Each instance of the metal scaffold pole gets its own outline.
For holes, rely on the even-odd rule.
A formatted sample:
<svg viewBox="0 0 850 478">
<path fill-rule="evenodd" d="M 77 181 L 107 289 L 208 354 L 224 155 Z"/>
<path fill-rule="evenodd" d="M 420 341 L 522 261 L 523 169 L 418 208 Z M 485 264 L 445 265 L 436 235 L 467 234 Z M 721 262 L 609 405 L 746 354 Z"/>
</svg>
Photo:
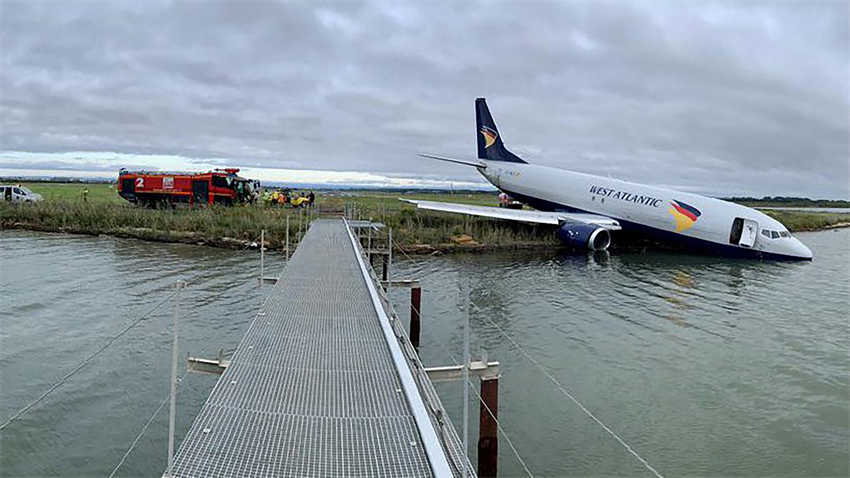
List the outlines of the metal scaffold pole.
<svg viewBox="0 0 850 478">
<path fill-rule="evenodd" d="M 462 386 L 463 390 L 463 443 L 464 453 L 467 457 L 469 453 L 468 444 L 468 427 L 469 405 L 469 390 L 468 385 L 469 381 L 470 353 L 470 347 L 469 342 L 470 338 L 469 321 L 469 290 L 462 284 L 464 292 L 464 300 L 463 304 L 464 310 L 464 358 Z M 463 473 L 463 477 L 467 478 L 467 470 L 464 466 Z"/>
<path fill-rule="evenodd" d="M 178 357 L 178 336 L 179 308 L 181 297 L 181 291 L 184 286 L 183 281 L 178 281 L 175 285 L 176 291 L 174 297 L 173 337 L 172 346 L 171 386 L 170 393 L 169 422 L 168 457 L 168 468 L 170 469 L 173 463 L 174 447 L 174 438 L 176 411 L 177 379 Z"/>
<path fill-rule="evenodd" d="M 265 244 L 264 237 L 265 229 L 261 230 L 260 250 L 261 256 L 260 267 L 260 271 L 259 284 L 262 285 L 265 276 L 264 273 L 264 256 Z"/>
<path fill-rule="evenodd" d="M 370 224 L 368 230 L 367 251 L 368 263 L 372 264 L 371 260 L 372 254 L 372 228 L 371 224 Z M 371 223 L 371 217 L 370 219 L 370 223 Z"/>
<path fill-rule="evenodd" d="M 290 218 L 288 213 L 286 216 L 286 231 L 285 235 L 286 239 L 286 247 L 285 245 L 286 253 L 286 260 L 288 261 L 290 256 L 289 241 L 289 220 Z"/>
<path fill-rule="evenodd" d="M 393 248 L 392 235 L 392 230 L 390 227 L 388 230 L 388 240 L 387 261 L 386 276 L 385 280 L 389 282 L 391 273 L 392 261 L 392 252 Z"/>
<path fill-rule="evenodd" d="M 300 243 L 303 237 L 302 229 L 303 215 L 303 210 L 299 208 L 298 213 L 299 217 L 298 219 L 299 223 L 298 230 L 298 240 L 297 238 L 298 243 Z"/>
</svg>

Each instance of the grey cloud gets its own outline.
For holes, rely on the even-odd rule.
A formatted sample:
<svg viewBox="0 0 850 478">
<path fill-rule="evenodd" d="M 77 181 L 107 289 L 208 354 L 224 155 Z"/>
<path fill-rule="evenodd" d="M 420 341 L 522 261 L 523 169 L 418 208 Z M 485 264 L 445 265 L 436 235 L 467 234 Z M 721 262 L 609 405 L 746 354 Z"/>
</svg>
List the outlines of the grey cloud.
<svg viewBox="0 0 850 478">
<path fill-rule="evenodd" d="M 31 170 L 76 171 L 89 171 L 107 173 L 103 176 L 112 176 L 121 167 L 133 170 L 140 170 L 147 169 L 143 164 L 133 164 L 119 163 L 112 165 L 92 162 L 82 158 L 78 158 L 74 163 L 56 160 L 40 161 L 27 161 L 27 169 Z M 7 160 L 0 159 L 0 169 L 7 169 L 14 170 L 20 167 L 20 163 Z"/>
<path fill-rule="evenodd" d="M 804 3 L 514 2 L 325 3 L 264 1 L 193 3 L 1 3 L 0 8 L 0 150 L 43 152 L 93 151 L 231 158 L 234 164 L 367 171 L 397 174 L 454 174 L 458 180 L 475 179 L 475 172 L 418 159 L 414 153 L 428 151 L 468 157 L 474 154 L 473 98 L 486 95 L 507 145 L 531 162 L 721 194 L 796 194 L 849 197 L 848 111 L 850 107 L 848 10 L 843 2 Z"/>
</svg>

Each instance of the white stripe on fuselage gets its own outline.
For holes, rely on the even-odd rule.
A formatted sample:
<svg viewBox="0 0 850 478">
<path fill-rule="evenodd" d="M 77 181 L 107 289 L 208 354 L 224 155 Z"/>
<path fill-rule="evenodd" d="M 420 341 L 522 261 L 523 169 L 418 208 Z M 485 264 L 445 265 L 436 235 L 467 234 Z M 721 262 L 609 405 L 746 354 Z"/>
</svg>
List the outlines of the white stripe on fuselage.
<svg viewBox="0 0 850 478">
<path fill-rule="evenodd" d="M 729 241 L 733 220 L 738 217 L 756 221 L 760 228 L 779 230 L 786 229 L 779 222 L 754 209 L 713 198 L 560 169 L 530 164 L 486 161 L 486 168 L 477 169 L 482 175 L 499 189 L 609 217 L 669 232 L 676 232 L 677 222 L 670 210 L 673 206 L 673 201 L 683 202 L 698 209 L 702 213 L 689 228 L 682 230 L 679 234 L 722 245 L 730 245 Z M 761 239 L 760 234 L 753 249 L 780 254 L 794 255 L 796 251 Z"/>
</svg>

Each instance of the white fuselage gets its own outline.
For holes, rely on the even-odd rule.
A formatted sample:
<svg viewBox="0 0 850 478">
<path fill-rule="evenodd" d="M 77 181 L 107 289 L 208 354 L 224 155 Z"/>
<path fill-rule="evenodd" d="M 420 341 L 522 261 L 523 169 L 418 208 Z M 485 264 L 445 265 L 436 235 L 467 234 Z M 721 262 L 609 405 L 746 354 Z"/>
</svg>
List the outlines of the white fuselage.
<svg viewBox="0 0 850 478">
<path fill-rule="evenodd" d="M 510 195 L 534 200 L 534 208 L 555 210 L 569 208 L 610 217 L 619 221 L 624 228 L 649 228 L 675 240 L 688 238 L 719 247 L 727 252 L 758 253 L 801 259 L 812 259 L 811 251 L 798 240 L 790 235 L 782 224 L 763 213 L 748 207 L 704 196 L 554 168 L 522 163 L 483 160 L 487 168 L 478 168 L 479 172 L 496 187 Z M 732 231 L 737 219 L 739 235 Z"/>
</svg>

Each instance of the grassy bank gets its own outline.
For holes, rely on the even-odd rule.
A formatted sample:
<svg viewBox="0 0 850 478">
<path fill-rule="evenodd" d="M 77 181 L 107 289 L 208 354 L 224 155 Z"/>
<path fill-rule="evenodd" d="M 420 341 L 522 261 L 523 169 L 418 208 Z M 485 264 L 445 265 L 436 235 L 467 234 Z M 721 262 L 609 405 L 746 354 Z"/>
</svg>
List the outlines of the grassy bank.
<svg viewBox="0 0 850 478">
<path fill-rule="evenodd" d="M 88 185 L 87 201 L 82 200 L 82 184 L 31 183 L 25 185 L 46 198 L 40 203 L 20 204 L 0 203 L 0 228 L 11 228 L 98 235 L 102 234 L 156 241 L 179 242 L 238 248 L 257 246 L 261 230 L 265 230 L 267 245 L 275 250 L 285 248 L 286 219 L 289 215 L 289 233 L 291 244 L 296 243 L 307 215 L 304 211 L 287 208 L 257 206 L 217 207 L 196 209 L 154 210 L 133 206 L 122 199 L 106 184 Z M 549 247 L 559 244 L 551 229 L 479 218 L 419 211 L 412 205 L 399 201 L 397 194 L 367 193 L 360 195 L 344 192 L 317 194 L 317 207 L 312 216 L 341 216 L 347 204 L 353 205 L 359 216 L 382 222 L 393 229 L 394 239 L 408 252 L 429 253 L 435 251 Z M 464 195 L 434 194 L 418 194 L 405 197 L 418 199 L 441 200 L 495 206 L 498 202 L 495 193 Z"/>
<path fill-rule="evenodd" d="M 850 226 L 850 214 L 828 213 L 820 213 L 801 211 L 783 211 L 766 209 L 761 211 L 781 222 L 792 232 L 810 231 L 814 231 L 836 227 L 845 227 Z"/>
<path fill-rule="evenodd" d="M 286 217 L 290 218 L 289 232 L 291 244 L 297 242 L 304 213 L 288 208 L 257 206 L 218 207 L 197 209 L 155 210 L 136 207 L 119 198 L 114 190 L 105 184 L 88 185 L 88 201 L 83 201 L 81 193 L 84 186 L 77 184 L 30 183 L 26 186 L 46 197 L 43 202 L 31 204 L 10 204 L 0 201 L 0 229 L 18 228 L 43 231 L 118 236 L 158 241 L 179 242 L 236 248 L 256 247 L 261 230 L 266 230 L 267 245 L 275 250 L 285 247 Z M 348 204 L 353 205 L 361 218 L 371 218 L 392 227 L 395 240 L 408 252 L 429 253 L 436 251 L 544 248 L 560 247 L 553 228 L 420 210 L 411 205 L 398 200 L 398 194 L 334 192 L 317 194 L 317 207 L 319 214 L 340 217 Z M 816 230 L 850 221 L 850 215 L 788 211 L 765 211 L 795 231 Z M 495 206 L 498 201 L 494 193 L 471 194 L 410 194 L 404 198 L 436 200 Z"/>
</svg>

